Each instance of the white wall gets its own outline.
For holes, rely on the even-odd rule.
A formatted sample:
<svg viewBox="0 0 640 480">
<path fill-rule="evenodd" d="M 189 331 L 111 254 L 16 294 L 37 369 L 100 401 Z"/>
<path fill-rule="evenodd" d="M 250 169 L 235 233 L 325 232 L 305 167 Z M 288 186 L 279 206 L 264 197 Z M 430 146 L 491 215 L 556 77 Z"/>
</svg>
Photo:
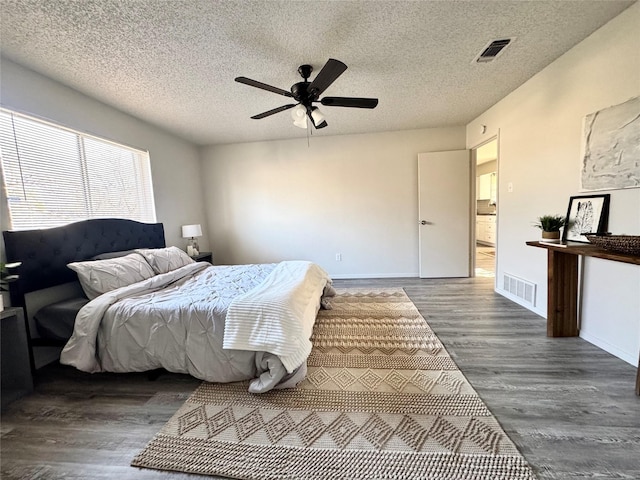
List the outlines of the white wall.
<svg viewBox="0 0 640 480">
<path fill-rule="evenodd" d="M 579 180 L 582 121 L 587 114 L 625 101 L 640 94 L 640 36 L 637 29 L 640 24 L 640 4 L 635 4 L 575 47 L 467 126 L 467 145 L 470 149 L 499 132 L 499 173 L 498 280 L 504 271 L 534 282 L 539 288 L 534 311 L 546 317 L 546 250 L 526 246 L 525 241 L 539 238 L 539 232 L 530 225 L 542 214 L 565 214 L 570 196 L 582 194 L 579 190 Z M 584 294 L 581 336 L 611 353 L 636 366 L 640 347 L 640 267 L 587 257 L 584 270 Z M 611 194 L 609 229 L 612 233 L 640 234 L 640 188 L 605 192 Z M 487 125 L 487 134 L 481 135 L 481 125 Z M 506 191 L 509 183 L 513 184 L 513 192 Z"/>
<path fill-rule="evenodd" d="M 287 259 L 307 259 L 319 263 L 335 278 L 418 276 L 418 229 L 417 156 L 420 152 L 464 149 L 465 127 L 454 127 L 373 134 L 324 137 L 311 137 L 309 148 L 306 139 L 214 146 L 203 149 L 203 174 L 211 243 L 216 263 L 240 263 L 269 262 Z M 342 254 L 342 261 L 336 261 L 337 253 Z"/>
<path fill-rule="evenodd" d="M 168 133 L 95 100 L 6 59 L 2 57 L 0 76 L 0 103 L 4 107 L 49 120 L 62 125 L 131 146 L 150 151 L 150 155 L 157 219 L 164 224 L 167 244 L 185 247 L 186 243 L 181 237 L 181 224 L 202 223 L 205 232 L 206 226 L 200 177 L 200 159 L 197 147 Z M 201 247 L 208 248 L 208 240 L 205 236 L 201 239 Z M 6 215 L 2 215 L 2 230 L 7 230 Z"/>
</svg>

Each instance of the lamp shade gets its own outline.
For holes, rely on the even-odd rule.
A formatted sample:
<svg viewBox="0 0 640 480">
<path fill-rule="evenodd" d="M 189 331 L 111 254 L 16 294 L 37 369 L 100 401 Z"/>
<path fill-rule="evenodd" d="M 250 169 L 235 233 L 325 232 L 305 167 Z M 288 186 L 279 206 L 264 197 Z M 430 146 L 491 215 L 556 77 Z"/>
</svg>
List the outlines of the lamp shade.
<svg viewBox="0 0 640 480">
<path fill-rule="evenodd" d="M 324 122 L 325 118 L 324 116 L 317 107 L 313 107 L 312 110 L 311 115 L 315 125 L 319 125 L 323 122 Z"/>
<path fill-rule="evenodd" d="M 305 107 L 301 105 L 297 105 L 296 107 L 291 110 L 291 116 L 294 121 L 294 125 L 300 128 L 307 129 L 307 122 L 306 111 Z"/>
<path fill-rule="evenodd" d="M 185 238 L 199 237 L 202 236 L 202 232 L 201 225 L 199 224 L 195 224 L 191 225 L 186 225 L 182 226 L 182 237 Z"/>
<path fill-rule="evenodd" d="M 302 119 L 294 121 L 294 126 L 304 129 L 308 128 L 307 127 L 307 121 L 306 117 Z"/>
<path fill-rule="evenodd" d="M 310 116 L 311 120 L 313 124 L 316 129 L 320 129 L 326 127 L 327 123 L 324 116 L 317 107 L 311 107 Z"/>
</svg>

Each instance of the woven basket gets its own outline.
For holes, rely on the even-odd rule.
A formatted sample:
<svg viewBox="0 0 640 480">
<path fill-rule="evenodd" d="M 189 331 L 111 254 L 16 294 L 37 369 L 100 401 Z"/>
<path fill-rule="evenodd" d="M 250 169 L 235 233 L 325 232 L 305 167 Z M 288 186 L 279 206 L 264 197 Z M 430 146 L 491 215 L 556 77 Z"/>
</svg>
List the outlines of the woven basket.
<svg viewBox="0 0 640 480">
<path fill-rule="evenodd" d="M 609 251 L 634 255 L 640 255 L 640 236 L 624 235 L 603 235 L 587 234 L 586 236 L 590 243 Z"/>
</svg>

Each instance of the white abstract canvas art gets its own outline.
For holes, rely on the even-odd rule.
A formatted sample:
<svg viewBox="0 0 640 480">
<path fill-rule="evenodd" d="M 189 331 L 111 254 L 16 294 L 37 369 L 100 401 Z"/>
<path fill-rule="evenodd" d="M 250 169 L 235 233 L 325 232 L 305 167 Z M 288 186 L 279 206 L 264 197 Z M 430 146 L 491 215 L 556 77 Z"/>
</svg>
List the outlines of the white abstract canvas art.
<svg viewBox="0 0 640 480">
<path fill-rule="evenodd" d="M 635 97 L 621 104 L 609 107 L 586 116 L 584 121 L 583 140 L 583 150 L 581 174 L 581 191 L 589 191 L 634 188 L 640 188 L 640 97 Z"/>
</svg>

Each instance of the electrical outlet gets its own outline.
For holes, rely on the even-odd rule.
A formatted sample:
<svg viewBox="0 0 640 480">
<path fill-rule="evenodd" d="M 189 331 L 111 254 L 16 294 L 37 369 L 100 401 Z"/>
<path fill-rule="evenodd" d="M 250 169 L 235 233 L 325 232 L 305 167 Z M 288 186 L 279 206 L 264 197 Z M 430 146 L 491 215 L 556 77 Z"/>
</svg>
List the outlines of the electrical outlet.
<svg viewBox="0 0 640 480">
<path fill-rule="evenodd" d="M 342 260 L 342 254 L 340 253 L 336 253 L 335 258 L 335 259 L 337 262 L 341 262 Z"/>
</svg>

